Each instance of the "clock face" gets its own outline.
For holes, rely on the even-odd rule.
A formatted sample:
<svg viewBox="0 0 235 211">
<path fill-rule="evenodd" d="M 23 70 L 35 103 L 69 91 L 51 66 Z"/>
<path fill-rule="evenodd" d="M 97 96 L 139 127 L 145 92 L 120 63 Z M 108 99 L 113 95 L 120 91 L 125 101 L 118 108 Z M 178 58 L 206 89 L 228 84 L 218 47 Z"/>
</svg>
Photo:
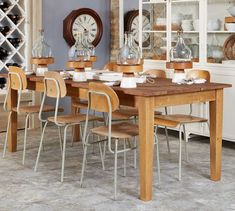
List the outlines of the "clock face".
<svg viewBox="0 0 235 211">
<path fill-rule="evenodd" d="M 88 32 L 88 38 L 91 43 L 95 46 L 97 46 L 100 41 L 102 37 L 103 31 L 103 26 L 102 21 L 98 14 L 93 10 L 89 8 L 80 8 L 82 9 L 74 10 L 64 19 L 63 24 L 63 36 L 67 43 L 71 46 L 75 43 L 75 40 L 77 32 L 84 32 L 86 29 Z"/>
<path fill-rule="evenodd" d="M 84 32 L 84 30 L 87 30 L 88 32 L 88 38 L 90 42 L 93 42 L 95 39 L 97 35 L 98 31 L 98 26 L 95 19 L 90 15 L 86 14 L 81 14 L 83 15 L 78 16 L 74 21 L 72 25 L 72 33 L 75 40 L 77 32 Z"/>
<path fill-rule="evenodd" d="M 133 22 L 132 20 L 131 30 L 133 34 L 134 39 L 138 44 L 139 40 L 139 18 L 137 15 L 133 20 Z M 151 30 L 151 27 L 149 18 L 143 15 L 142 17 L 143 23 L 142 28 L 143 26 L 143 31 L 147 31 Z M 150 37 L 149 33 L 143 33 L 142 40 L 143 43 L 148 41 L 149 37 Z"/>
<path fill-rule="evenodd" d="M 136 44 L 139 44 L 139 10 L 132 10 L 128 12 L 127 12 L 124 18 L 125 24 L 125 31 L 129 31 L 132 32 L 134 40 Z M 142 25 L 143 31 L 147 31 L 151 30 L 151 27 L 150 14 L 147 10 L 143 10 L 142 21 Z M 146 32 L 143 32 L 142 37 L 142 46 L 143 48 L 147 48 L 150 47 L 150 33 Z"/>
</svg>

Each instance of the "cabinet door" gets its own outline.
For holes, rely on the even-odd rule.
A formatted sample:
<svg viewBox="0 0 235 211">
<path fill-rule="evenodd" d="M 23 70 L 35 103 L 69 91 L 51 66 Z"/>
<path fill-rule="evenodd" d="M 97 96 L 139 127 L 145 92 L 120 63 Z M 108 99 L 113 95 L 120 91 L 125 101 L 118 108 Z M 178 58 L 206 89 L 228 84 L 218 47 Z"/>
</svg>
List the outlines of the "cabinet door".
<svg viewBox="0 0 235 211">
<path fill-rule="evenodd" d="M 202 1 L 186 1 L 180 1 L 172 0 L 171 3 L 171 7 L 170 9 L 171 13 L 170 18 L 171 38 L 171 47 L 174 47 L 176 44 L 178 39 L 177 32 L 182 29 L 183 31 L 183 36 L 185 44 L 190 48 L 192 54 L 192 58 L 194 62 L 200 62 L 200 36 L 201 27 L 200 23 L 202 22 L 200 13 L 200 2 Z"/>
<path fill-rule="evenodd" d="M 142 31 L 140 35 L 142 44 L 140 46 L 142 50 L 142 54 L 144 59 L 162 60 L 166 60 L 167 50 L 167 11 L 169 2 L 164 0 L 160 1 L 148 1 L 144 0 L 141 5 L 142 15 L 141 27 Z"/>
<path fill-rule="evenodd" d="M 207 60 L 207 63 L 211 63 L 234 64 L 235 56 L 234 52 L 235 50 L 235 38 L 234 34 L 235 30 L 235 17 L 231 17 L 235 15 L 235 6 L 234 8 L 235 0 L 230 1 L 218 0 L 207 0 L 207 23 L 206 27 L 207 35 L 207 39 L 206 46 L 207 52 L 206 56 Z"/>
</svg>

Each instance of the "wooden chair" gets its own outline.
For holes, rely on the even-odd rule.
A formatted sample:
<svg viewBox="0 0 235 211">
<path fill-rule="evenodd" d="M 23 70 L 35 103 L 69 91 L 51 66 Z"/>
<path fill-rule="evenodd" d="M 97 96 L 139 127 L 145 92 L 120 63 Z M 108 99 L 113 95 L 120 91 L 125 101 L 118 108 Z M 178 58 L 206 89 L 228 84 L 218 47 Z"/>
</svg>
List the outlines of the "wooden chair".
<svg viewBox="0 0 235 211">
<path fill-rule="evenodd" d="M 119 109 L 119 99 L 116 93 L 109 87 L 103 84 L 93 82 L 89 84 L 88 99 L 88 109 L 87 113 L 85 126 L 83 140 L 84 146 L 84 153 L 82 169 L 81 178 L 80 182 L 82 187 L 83 181 L 86 161 L 87 153 L 87 148 L 90 144 L 89 141 L 89 137 L 91 134 L 95 134 L 99 136 L 108 137 L 102 141 L 108 142 L 108 148 L 111 153 L 114 154 L 114 197 L 116 200 L 117 190 L 116 192 L 117 182 L 117 155 L 120 153 L 124 153 L 124 171 L 125 173 L 126 152 L 131 150 L 135 150 L 136 147 L 131 145 L 129 141 L 127 146 L 126 141 L 132 138 L 138 136 L 139 132 L 138 131 L 138 125 L 128 122 L 121 122 L 112 124 L 112 116 L 113 112 Z M 107 113 L 108 117 L 108 122 L 107 126 L 102 126 L 94 128 L 87 132 L 89 113 L 90 110 L 94 110 L 99 112 L 103 112 Z M 118 144 L 122 140 L 124 148 L 119 150 Z M 112 147 L 112 139 L 114 142 L 114 150 Z"/>
<path fill-rule="evenodd" d="M 21 68 L 13 66 L 10 66 L 9 69 L 8 77 L 7 92 L 4 103 L 4 110 L 9 112 L 7 128 L 5 141 L 4 146 L 3 158 L 5 156 L 8 138 L 12 112 L 16 112 L 19 114 L 26 114 L 25 123 L 24 142 L 23 155 L 22 162 L 24 166 L 25 160 L 26 146 L 27 138 L 27 134 L 29 119 L 30 115 L 37 113 L 39 113 L 40 109 L 40 105 L 27 105 L 22 106 L 20 105 L 21 101 L 21 97 L 22 91 L 26 90 L 27 88 L 27 81 L 26 76 L 24 72 Z M 10 111 L 7 107 L 7 102 L 9 95 L 9 93 L 11 89 L 16 90 L 18 90 L 18 92 L 17 107 L 13 107 Z M 55 110 L 55 106 L 45 105 L 41 112 L 50 112 Z"/>
<path fill-rule="evenodd" d="M 54 72 L 50 71 L 45 73 L 44 82 L 44 93 L 39 114 L 39 118 L 43 123 L 44 121 L 44 126 L 42 132 L 40 144 L 39 148 L 36 162 L 34 170 L 37 171 L 37 169 L 43 142 L 45 130 L 48 123 L 51 122 L 58 126 L 61 133 L 61 127 L 64 127 L 64 131 L 63 144 L 62 141 L 62 137 L 60 134 L 60 145 L 62 153 L 62 159 L 61 178 L 61 182 L 63 182 L 64 174 L 65 155 L 67 134 L 67 130 L 69 126 L 79 125 L 82 122 L 86 120 L 86 116 L 85 114 L 67 115 L 62 115 L 58 116 L 58 111 L 59 103 L 60 99 L 65 97 L 67 92 L 66 86 L 64 80 L 58 72 Z M 55 98 L 56 100 L 55 112 L 54 116 L 48 117 L 47 119 L 43 119 L 42 117 L 42 113 L 44 106 L 45 98 L 46 96 L 51 98 Z M 90 116 L 88 120 L 98 120 L 99 118 L 94 116 Z M 101 157 L 102 159 L 102 155 L 101 153 Z M 101 146 L 100 149 L 101 151 Z M 103 164 L 103 159 L 102 162 Z"/>
<path fill-rule="evenodd" d="M 187 143 L 188 142 L 186 132 L 185 125 L 189 124 L 198 123 L 207 123 L 209 127 L 209 125 L 208 120 L 204 118 L 198 117 L 192 115 L 192 105 L 190 105 L 190 114 L 188 115 L 182 114 L 162 115 L 155 116 L 154 123 L 156 127 L 159 126 L 171 127 L 176 128 L 174 127 L 179 127 L 179 180 L 181 180 L 181 172 L 182 152 L 181 146 L 182 138 L 182 126 L 183 128 L 184 138 L 185 142 L 186 160 L 188 160 Z M 208 81 L 209 83 L 210 79 L 210 74 L 208 71 L 202 70 L 191 70 L 187 75 L 188 78 L 202 78 Z"/>
</svg>

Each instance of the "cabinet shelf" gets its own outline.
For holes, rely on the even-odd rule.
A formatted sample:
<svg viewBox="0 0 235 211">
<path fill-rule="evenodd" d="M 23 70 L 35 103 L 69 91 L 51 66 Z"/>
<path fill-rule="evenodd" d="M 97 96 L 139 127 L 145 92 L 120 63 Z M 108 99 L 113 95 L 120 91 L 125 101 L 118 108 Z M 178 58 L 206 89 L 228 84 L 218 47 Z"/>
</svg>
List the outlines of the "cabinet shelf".
<svg viewBox="0 0 235 211">
<path fill-rule="evenodd" d="M 141 32 L 146 33 L 166 33 L 166 31 L 162 31 L 152 30 L 146 30 Z"/>
<path fill-rule="evenodd" d="M 235 31 L 224 31 L 220 30 L 222 31 L 207 31 L 208 34 L 234 34 L 235 32 Z"/>
</svg>

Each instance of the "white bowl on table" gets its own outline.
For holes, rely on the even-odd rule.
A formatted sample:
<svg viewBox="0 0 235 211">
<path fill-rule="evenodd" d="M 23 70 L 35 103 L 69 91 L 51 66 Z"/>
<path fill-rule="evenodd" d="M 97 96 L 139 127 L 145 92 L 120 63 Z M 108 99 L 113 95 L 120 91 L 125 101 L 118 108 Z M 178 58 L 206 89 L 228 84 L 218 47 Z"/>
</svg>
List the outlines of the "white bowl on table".
<svg viewBox="0 0 235 211">
<path fill-rule="evenodd" d="M 227 31 L 235 31 L 235 23 L 225 23 L 225 28 L 226 26 Z"/>
</svg>

